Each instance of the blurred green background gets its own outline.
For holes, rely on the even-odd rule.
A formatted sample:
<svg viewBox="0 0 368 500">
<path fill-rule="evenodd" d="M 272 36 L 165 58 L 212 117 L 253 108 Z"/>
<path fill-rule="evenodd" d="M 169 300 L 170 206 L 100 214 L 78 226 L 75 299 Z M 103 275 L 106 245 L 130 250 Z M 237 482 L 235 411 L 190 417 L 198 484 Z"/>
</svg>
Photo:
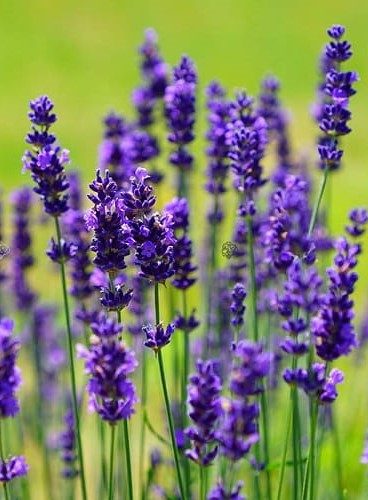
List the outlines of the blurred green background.
<svg viewBox="0 0 368 500">
<path fill-rule="evenodd" d="M 347 26 L 347 38 L 352 42 L 354 55 L 349 66 L 359 72 L 358 94 L 352 99 L 353 133 L 344 141 L 345 157 L 343 170 L 333 178 L 331 217 L 333 230 L 341 232 L 349 206 L 368 204 L 367 162 L 368 56 L 368 2 L 364 0 L 343 1 L 253 0 L 192 0 L 180 1 L 158 0 L 91 0 L 87 1 L 63 0 L 0 0 L 0 184 L 7 191 L 30 180 L 21 173 L 21 159 L 24 149 L 24 137 L 28 128 L 27 108 L 30 98 L 46 93 L 54 100 L 59 118 L 55 130 L 63 146 L 70 149 L 74 166 L 82 169 L 86 181 L 94 176 L 97 149 L 102 130 L 101 117 L 112 108 L 131 115 L 130 92 L 139 81 L 137 47 L 141 43 L 145 27 L 154 27 L 159 34 L 161 50 L 168 63 L 175 63 L 184 52 L 196 61 L 200 78 L 200 93 L 212 78 L 219 79 L 227 88 L 244 87 L 252 94 L 258 91 L 260 78 L 272 72 L 282 81 L 282 99 L 291 113 L 293 124 L 293 141 L 297 149 L 311 158 L 310 167 L 314 170 L 316 128 L 309 115 L 317 80 L 317 62 L 321 48 L 326 40 L 325 30 L 333 23 L 341 23 Z M 358 464 L 365 427 L 368 422 L 368 403 L 366 385 L 368 372 L 364 362 L 350 369 L 337 404 L 341 415 L 342 441 L 350 498 L 357 498 L 364 482 L 364 467 Z M 361 268 L 362 278 L 358 287 L 361 312 L 368 302 L 364 300 L 368 283 L 367 258 L 363 257 Z M 331 478 L 334 474 L 332 457 L 334 448 L 332 444 L 325 452 Z M 200 176 L 206 165 L 200 156 L 196 165 Z M 344 369 L 351 361 L 340 363 Z"/>
</svg>

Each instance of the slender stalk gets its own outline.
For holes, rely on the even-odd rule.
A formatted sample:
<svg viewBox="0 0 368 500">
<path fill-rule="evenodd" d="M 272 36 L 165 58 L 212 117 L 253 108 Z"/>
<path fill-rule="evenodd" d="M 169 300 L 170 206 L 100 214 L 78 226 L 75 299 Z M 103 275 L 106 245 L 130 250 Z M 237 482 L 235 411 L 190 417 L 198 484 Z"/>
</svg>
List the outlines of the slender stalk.
<svg viewBox="0 0 368 500">
<path fill-rule="evenodd" d="M 157 350 L 157 356 L 160 376 L 163 393 L 169 428 L 170 435 L 174 458 L 180 494 L 180 495 L 183 500 L 187 498 L 185 492 L 180 469 L 179 454 L 176 441 L 175 432 L 172 413 L 169 398 L 165 374 L 164 365 L 161 349 Z M 155 283 L 155 302 L 156 324 L 160 324 L 159 294 L 158 285 L 159 283 Z"/>
<path fill-rule="evenodd" d="M 332 433 L 335 445 L 335 465 L 337 473 L 338 487 L 338 498 L 343 500 L 343 484 L 342 469 L 341 450 L 339 436 L 338 428 L 336 420 L 336 413 L 334 412 L 335 408 L 331 408 L 331 419 Z"/>
<path fill-rule="evenodd" d="M 123 423 L 124 445 L 125 453 L 125 457 L 128 487 L 128 496 L 129 500 L 133 500 L 133 485 L 132 474 L 131 459 L 130 444 L 129 435 L 128 420 L 124 418 Z M 121 317 L 121 311 L 119 308 L 117 311 L 117 317 L 118 323 L 121 323 L 122 318 Z M 110 274 L 110 285 L 113 289 L 113 285 L 114 286 L 112 277 Z"/>
<path fill-rule="evenodd" d="M 248 239 L 249 268 L 250 277 L 251 297 L 252 327 L 253 325 L 253 340 L 257 343 L 259 338 L 258 329 L 257 306 L 257 294 L 256 281 L 255 268 L 254 245 L 254 240 L 252 222 L 251 217 L 247 215 Z"/>
<path fill-rule="evenodd" d="M 290 434 L 292 420 L 292 416 L 293 410 L 291 403 L 290 406 L 288 414 L 288 418 L 287 422 L 285 439 L 284 443 L 282 459 L 280 472 L 280 476 L 277 495 L 277 500 L 280 500 L 281 498 L 282 489 L 285 470 L 286 464 L 287 453 L 288 445 Z"/>
<path fill-rule="evenodd" d="M 199 496 L 199 500 L 205 500 L 206 498 L 206 494 L 205 475 L 205 469 L 204 467 L 200 465 L 199 469 L 200 479 Z"/>
<path fill-rule="evenodd" d="M 108 496 L 109 500 L 113 500 L 113 492 L 114 472 L 114 458 L 115 452 L 114 454 L 115 442 L 115 430 L 116 426 L 115 425 L 111 425 L 111 432 L 110 453 L 110 466 L 109 473 L 109 492 Z"/>
<path fill-rule="evenodd" d="M 188 330 L 183 330 L 183 343 L 184 357 L 183 364 L 182 387 L 182 408 L 181 412 L 182 416 L 182 422 L 183 428 L 184 430 L 187 426 L 186 397 L 187 393 L 187 387 L 189 372 L 190 353 L 189 334 Z M 187 497 L 191 498 L 190 487 L 191 482 L 190 477 L 190 462 L 185 456 L 183 462 L 184 468 L 185 484 Z M 186 322 L 188 314 L 187 307 L 187 295 L 186 290 L 182 290 L 183 306 L 183 317 Z"/>
<path fill-rule="evenodd" d="M 141 421 L 141 428 L 139 450 L 139 478 L 143 478 L 144 472 L 145 441 L 146 431 L 146 425 L 144 416 L 145 412 L 147 392 L 147 379 L 146 372 L 147 368 L 146 364 L 147 362 L 146 353 L 146 349 L 143 349 L 142 356 L 142 369 L 141 376 L 142 374 L 141 385 L 141 402 L 142 406 Z M 141 481 L 141 498 L 144 498 L 145 488 L 144 481 Z"/>
<path fill-rule="evenodd" d="M 105 426 L 103 421 L 99 417 L 98 419 L 100 441 L 101 467 L 100 488 L 101 496 L 105 496 L 105 493 L 107 489 L 107 467 L 105 453 Z"/>
<path fill-rule="evenodd" d="M 256 343 L 259 339 L 257 305 L 257 292 L 255 267 L 254 244 L 252 221 L 251 217 L 247 215 L 248 237 L 249 271 L 250 275 L 250 279 L 252 311 L 253 338 Z M 268 417 L 267 400 L 265 392 L 262 392 L 260 400 L 261 400 L 261 420 L 263 439 L 263 453 L 266 466 L 269 464 L 269 447 L 268 424 Z M 267 499 L 272 499 L 272 489 L 270 472 L 267 468 L 266 475 Z M 259 449 L 257 445 L 256 450 Z"/>
<path fill-rule="evenodd" d="M 316 444 L 316 432 L 318 416 L 318 404 L 310 398 L 310 444 L 308 456 L 308 460 L 303 483 L 302 500 L 307 500 L 307 498 L 313 500 L 314 498 L 315 486 L 314 488 L 315 480 L 315 466 Z"/>
<path fill-rule="evenodd" d="M 314 229 L 317 219 L 320 206 L 322 200 L 326 185 L 328 177 L 329 171 L 328 167 L 326 166 L 324 170 L 324 174 L 321 183 L 320 187 L 315 204 L 314 205 L 310 222 L 307 236 L 310 237 Z"/>
<path fill-rule="evenodd" d="M 127 470 L 128 482 L 128 496 L 129 500 L 133 500 L 133 491 L 132 470 L 131 463 L 130 444 L 129 435 L 128 420 L 124 419 L 123 422 L 124 439 L 125 447 L 126 466 Z"/>
<path fill-rule="evenodd" d="M 71 381 L 72 401 L 75 423 L 77 439 L 78 453 L 80 472 L 82 496 L 83 500 L 87 500 L 87 491 L 86 486 L 84 464 L 82 442 L 81 437 L 79 417 L 77 397 L 76 380 L 74 361 L 73 344 L 71 328 L 70 315 L 66 280 L 65 263 L 61 261 L 60 266 L 61 276 L 61 280 L 63 296 L 65 316 L 67 331 L 67 339 L 69 359 L 69 364 Z M 61 253 L 61 231 L 58 217 L 55 217 L 55 223 L 58 245 Z"/>
<path fill-rule="evenodd" d="M 2 462 L 5 462 L 5 458 L 3 442 L 2 425 L 3 423 L 1 418 L 0 421 L 0 455 Z M 9 500 L 10 499 L 7 482 L 3 482 L 3 484 L 5 500 Z"/>
</svg>

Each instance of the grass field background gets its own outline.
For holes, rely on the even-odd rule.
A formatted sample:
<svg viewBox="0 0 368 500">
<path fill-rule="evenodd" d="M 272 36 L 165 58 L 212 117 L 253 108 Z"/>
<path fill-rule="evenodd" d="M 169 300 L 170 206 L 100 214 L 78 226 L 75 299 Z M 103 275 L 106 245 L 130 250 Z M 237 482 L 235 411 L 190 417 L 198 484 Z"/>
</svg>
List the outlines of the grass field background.
<svg viewBox="0 0 368 500">
<path fill-rule="evenodd" d="M 317 80 L 317 62 L 321 48 L 326 40 L 325 30 L 333 23 L 341 23 L 347 26 L 347 38 L 352 42 L 354 55 L 348 66 L 359 71 L 358 94 L 352 99 L 353 133 L 344 140 L 345 159 L 342 171 L 333 177 L 331 219 L 334 233 L 343 228 L 349 207 L 368 204 L 368 142 L 367 138 L 368 78 L 368 2 L 364 0 L 343 1 L 253 0 L 192 0 L 172 2 L 165 0 L 91 0 L 87 1 L 3 0 L 0 4 L 0 182 L 6 193 L 30 179 L 21 174 L 21 159 L 24 149 L 24 137 L 28 128 L 27 105 L 31 98 L 46 92 L 54 101 L 59 119 L 55 130 L 63 146 L 70 150 L 74 166 L 80 168 L 86 181 L 92 179 L 96 163 L 96 153 L 102 130 L 101 117 L 112 108 L 131 115 L 130 92 L 139 81 L 137 47 L 141 42 L 145 28 L 154 27 L 159 34 L 162 53 L 169 63 L 175 63 L 183 52 L 195 59 L 199 73 L 201 94 L 212 77 L 218 79 L 229 89 L 244 87 L 252 94 L 258 91 L 260 78 L 272 72 L 282 81 L 282 99 L 290 111 L 293 123 L 293 141 L 297 149 L 310 156 L 310 168 L 314 169 L 314 143 L 316 128 L 308 115 Z M 362 491 L 365 469 L 358 463 L 365 428 L 368 423 L 367 370 L 364 360 L 349 370 L 337 404 L 343 425 L 341 438 L 346 467 L 344 471 L 349 489 L 348 498 L 367 498 Z M 198 154 L 195 178 L 198 186 L 193 195 L 195 207 L 199 210 L 203 205 L 198 196 L 204 173 L 203 141 L 199 141 L 196 150 Z M 362 277 L 358 290 L 360 313 L 368 303 L 368 258 L 363 257 L 360 269 Z M 333 481 L 333 443 L 324 457 Z M 203 135 L 203 126 L 196 128 L 199 136 Z M 326 490 L 324 498 L 332 498 Z M 351 362 L 342 361 L 343 368 Z"/>
</svg>

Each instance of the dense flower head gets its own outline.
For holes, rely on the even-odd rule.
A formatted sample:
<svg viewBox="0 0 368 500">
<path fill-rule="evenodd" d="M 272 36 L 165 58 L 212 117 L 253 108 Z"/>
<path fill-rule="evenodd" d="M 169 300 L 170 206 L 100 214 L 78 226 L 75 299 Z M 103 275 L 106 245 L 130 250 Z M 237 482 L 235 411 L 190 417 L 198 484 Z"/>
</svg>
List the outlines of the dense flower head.
<svg viewBox="0 0 368 500">
<path fill-rule="evenodd" d="M 229 491 L 222 482 L 223 481 L 218 481 L 215 487 L 208 493 L 207 500 L 244 500 L 247 498 L 241 494 L 241 490 L 243 486 L 243 482 L 238 481 Z"/>
<path fill-rule="evenodd" d="M 231 167 L 235 175 L 235 187 L 240 191 L 247 193 L 251 197 L 252 192 L 253 193 L 266 182 L 263 176 L 263 170 L 260 164 L 267 142 L 267 124 L 264 118 L 255 114 L 252 107 L 252 99 L 248 97 L 245 93 L 239 93 L 232 105 L 231 116 L 231 122 L 228 127 L 227 135 L 227 139 L 229 146 L 229 157 L 231 161 Z"/>
<path fill-rule="evenodd" d="M 173 247 L 173 251 L 175 274 L 174 278 L 172 282 L 173 286 L 179 289 L 185 290 L 194 284 L 196 279 L 192 274 L 198 269 L 192 263 L 192 259 L 193 255 L 192 250 L 192 241 L 188 234 L 189 226 L 189 205 L 186 198 L 174 198 L 165 208 L 165 212 L 171 215 L 172 219 L 172 226 L 174 230 L 176 241 Z"/>
<path fill-rule="evenodd" d="M 256 395 L 263 391 L 263 378 L 269 374 L 271 368 L 272 356 L 271 354 L 263 351 L 263 345 L 246 340 L 242 340 L 235 345 L 234 352 L 235 361 L 231 372 L 230 385 L 230 389 L 232 393 L 240 397 L 244 397 Z"/>
<path fill-rule="evenodd" d="M 76 441 L 75 424 L 73 410 L 69 408 L 65 413 L 64 418 L 64 429 L 58 437 L 58 442 L 62 461 L 64 465 L 61 473 L 63 478 L 68 479 L 74 479 L 79 473 L 77 462 L 78 457 L 76 449 Z"/>
<path fill-rule="evenodd" d="M 350 297 L 354 290 L 358 276 L 354 269 L 357 264 L 357 258 L 361 251 L 360 245 L 350 243 L 344 238 L 339 238 L 335 244 L 336 254 L 334 260 L 334 267 L 328 268 L 327 273 L 329 284 L 327 292 L 322 297 L 322 302 L 317 314 L 311 319 L 311 330 L 315 338 L 316 348 L 317 354 L 323 359 L 327 361 L 331 361 L 343 355 L 349 354 L 352 348 L 356 346 L 356 339 L 354 330 L 353 319 L 354 315 L 353 308 L 353 302 Z"/>
<path fill-rule="evenodd" d="M 207 179 L 205 187 L 208 192 L 214 197 L 208 216 L 208 221 L 214 224 L 221 222 L 223 216 L 223 211 L 218 198 L 226 191 L 225 181 L 228 175 L 229 167 L 228 153 L 229 147 L 226 138 L 227 127 L 230 116 L 230 102 L 226 100 L 224 90 L 219 83 L 212 81 L 206 89 L 208 116 L 208 129 L 206 135 L 208 145 L 206 152 L 208 159 L 208 163 L 206 173 Z"/>
<path fill-rule="evenodd" d="M 244 324 L 244 316 L 245 308 L 244 301 L 247 294 L 244 285 L 241 283 L 236 283 L 233 288 L 232 293 L 232 301 L 230 307 L 232 315 L 231 321 L 233 326 L 239 326 Z"/>
<path fill-rule="evenodd" d="M 145 129 L 154 123 L 154 116 L 153 116 L 155 101 L 150 89 L 144 86 L 140 86 L 133 90 L 132 95 L 132 102 L 138 114 L 137 125 L 142 128 Z"/>
<path fill-rule="evenodd" d="M 145 38 L 143 44 L 140 46 L 139 51 L 142 57 L 141 64 L 141 71 L 148 91 L 149 91 L 153 98 L 158 98 L 163 96 L 168 82 L 168 67 L 159 53 L 158 46 L 158 38 L 154 29 L 150 28 L 145 31 Z"/>
<path fill-rule="evenodd" d="M 175 327 L 174 323 L 171 323 L 165 328 L 162 323 L 155 326 L 151 325 L 147 325 L 143 326 L 143 332 L 146 337 L 146 341 L 144 343 L 145 346 L 151 349 L 156 352 L 169 343 L 175 330 Z"/>
<path fill-rule="evenodd" d="M 223 398 L 222 401 L 223 414 L 220 427 L 216 434 L 220 447 L 220 453 L 232 461 L 237 461 L 243 458 L 249 452 L 251 448 L 259 439 L 257 428 L 257 420 L 259 413 L 259 408 L 257 403 L 250 403 L 247 399 L 237 400 L 230 400 Z"/>
<path fill-rule="evenodd" d="M 156 139 L 151 135 L 144 131 L 136 129 L 126 135 L 122 141 L 122 146 L 126 160 L 134 165 L 140 164 L 151 160 L 159 154 L 159 148 Z"/>
<path fill-rule="evenodd" d="M 76 255 L 78 249 L 76 245 L 72 242 L 68 242 L 63 239 L 60 240 L 60 245 L 52 238 L 51 238 L 49 247 L 46 252 L 49 258 L 54 262 L 60 263 L 69 261 L 73 257 Z"/>
<path fill-rule="evenodd" d="M 89 348 L 79 345 L 78 350 L 79 356 L 85 360 L 85 370 L 89 377 L 87 389 L 89 394 L 89 405 L 90 409 L 97 412 L 103 420 L 113 424 L 122 419 L 129 419 L 134 412 L 134 406 L 137 400 L 134 384 L 128 376 L 135 370 L 137 363 L 134 353 L 118 338 L 121 327 L 101 313 L 91 327 L 94 334 Z"/>
<path fill-rule="evenodd" d="M 72 210 L 81 210 L 83 204 L 82 200 L 83 194 L 82 196 L 81 178 L 79 172 L 76 170 L 72 170 L 67 173 L 67 177 L 69 184 L 69 205 Z"/>
<path fill-rule="evenodd" d="M 215 440 L 215 430 L 221 411 L 220 392 L 221 394 L 221 382 L 219 376 L 216 374 L 215 361 L 211 360 L 206 361 L 198 360 L 196 364 L 196 373 L 189 378 L 188 393 L 189 416 L 194 424 L 185 431 L 192 444 L 192 448 L 186 451 L 186 456 L 197 463 L 206 466 L 211 464 L 217 455 L 217 446 L 212 446 Z"/>
<path fill-rule="evenodd" d="M 286 369 L 283 376 L 285 381 L 289 384 L 297 386 L 304 390 L 306 394 L 316 397 L 319 404 L 330 404 L 335 401 L 337 395 L 336 385 L 343 382 L 344 377 L 341 371 L 333 368 L 327 376 L 325 364 L 319 363 L 313 363 L 309 369 L 300 368 L 292 369 Z"/>
<path fill-rule="evenodd" d="M 170 163 L 175 166 L 184 170 L 191 169 L 193 162 L 193 157 L 185 146 L 194 140 L 194 135 L 193 129 L 195 121 L 196 97 L 196 73 L 193 65 L 189 58 L 183 57 L 181 62 L 174 70 L 174 82 L 166 88 L 164 100 L 165 104 L 165 115 L 169 129 L 168 140 L 176 146 L 169 158 Z"/>
<path fill-rule="evenodd" d="M 124 191 L 120 194 L 119 205 L 124 214 L 125 218 L 129 220 L 140 218 L 151 214 L 153 208 L 156 202 L 153 187 L 149 184 L 150 176 L 145 168 L 138 167 L 130 180 L 130 189 Z"/>
<path fill-rule="evenodd" d="M 125 258 L 129 253 L 129 247 L 132 242 L 128 226 L 124 224 L 123 215 L 118 206 L 117 190 L 117 186 L 110 176 L 107 170 L 103 177 L 98 169 L 96 173 L 96 178 L 90 186 L 92 193 L 87 195 L 94 205 L 85 218 L 88 231 L 93 229 L 94 233 L 91 244 L 91 249 L 96 255 L 93 262 L 102 270 L 108 272 L 114 272 L 126 268 Z"/>
<path fill-rule="evenodd" d="M 183 331 L 187 333 L 189 333 L 196 329 L 200 324 L 200 322 L 196 315 L 196 311 L 194 310 L 193 309 L 189 316 L 185 318 L 183 315 L 179 314 L 175 317 L 175 328 Z"/>
<path fill-rule="evenodd" d="M 54 105 L 52 101 L 45 95 L 30 101 L 30 110 L 28 116 L 32 124 L 48 128 L 51 125 L 56 121 L 56 116 L 53 111 Z"/>
<path fill-rule="evenodd" d="M 140 269 L 140 275 L 153 282 L 164 282 L 175 273 L 174 260 L 174 251 L 173 247 L 176 242 L 172 228 L 172 217 L 168 214 L 164 214 L 154 213 L 148 217 L 131 221 L 130 224 L 131 233 L 136 251 L 134 258 L 134 262 Z"/>
<path fill-rule="evenodd" d="M 21 378 L 20 371 L 16 365 L 16 362 L 20 346 L 20 342 L 12 336 L 13 330 L 13 321 L 10 319 L 5 317 L 0 320 L 0 418 L 13 417 L 19 412 L 19 403 L 15 393 L 18 390 L 21 383 Z"/>
<path fill-rule="evenodd" d="M 30 230 L 30 212 L 32 204 L 32 190 L 26 186 L 15 191 L 11 195 L 11 202 L 13 206 L 13 223 L 14 229 L 11 246 L 12 256 L 11 267 L 12 287 L 17 309 L 20 310 L 28 310 L 34 302 L 36 295 L 30 285 L 27 277 L 26 270 L 34 264 L 34 258 L 31 251 L 32 239 L 32 234 Z"/>
<path fill-rule="evenodd" d="M 126 152 L 123 146 L 123 139 L 129 134 L 132 129 L 132 125 L 126 121 L 121 115 L 111 112 L 104 119 L 104 139 L 101 144 L 99 150 L 99 168 L 104 172 L 107 168 L 110 172 L 110 175 L 119 187 L 123 186 L 127 181 L 132 172 L 132 166 L 130 162 L 126 157 Z"/>
<path fill-rule="evenodd" d="M 351 113 L 348 108 L 350 99 L 356 92 L 353 86 L 358 79 L 357 73 L 353 71 L 342 71 L 340 68 L 341 63 L 347 61 L 352 55 L 350 43 L 340 39 L 344 34 L 345 30 L 342 26 L 336 25 L 330 28 L 327 33 L 333 39 L 325 46 L 325 53 L 324 58 L 329 62 L 325 66 L 324 82 L 319 88 L 319 99 L 321 103 L 317 105 L 315 114 L 320 128 L 323 133 L 318 142 L 318 149 L 320 160 L 321 168 L 327 168 L 331 170 L 335 170 L 339 168 L 343 152 L 339 147 L 338 138 L 351 132 L 348 123 L 351 119 Z"/>
<path fill-rule="evenodd" d="M 366 229 L 366 225 L 368 222 L 368 211 L 364 208 L 355 208 L 350 212 L 349 217 L 350 223 L 346 226 L 346 230 L 349 235 L 353 237 L 359 237 L 363 235 Z"/>
<path fill-rule="evenodd" d="M 116 284 L 113 288 L 101 288 L 101 298 L 100 300 L 103 307 L 109 311 L 119 311 L 128 306 L 132 298 L 133 290 L 125 287 L 125 285 Z"/>
<path fill-rule="evenodd" d="M 82 300 L 86 299 L 92 295 L 95 289 L 91 281 L 92 271 L 92 266 L 90 252 L 90 236 L 87 230 L 85 222 L 84 213 L 79 209 L 70 209 L 64 216 L 62 220 L 64 233 L 75 247 L 75 252 L 70 261 L 69 265 L 71 281 L 70 294 L 77 299 Z"/>
<path fill-rule="evenodd" d="M 0 483 L 6 483 L 18 477 L 21 477 L 27 475 L 29 468 L 24 457 L 22 456 L 14 456 L 8 459 L 0 461 Z"/>
</svg>

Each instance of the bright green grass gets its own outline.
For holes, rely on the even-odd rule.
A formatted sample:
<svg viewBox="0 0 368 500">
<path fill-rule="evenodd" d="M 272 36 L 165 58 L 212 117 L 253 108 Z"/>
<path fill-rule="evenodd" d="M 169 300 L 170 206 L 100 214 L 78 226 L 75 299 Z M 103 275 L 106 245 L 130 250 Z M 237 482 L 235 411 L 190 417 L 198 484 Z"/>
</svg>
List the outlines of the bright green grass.
<svg viewBox="0 0 368 500">
<path fill-rule="evenodd" d="M 325 28 L 336 21 L 345 24 L 355 51 L 350 67 L 359 70 L 362 82 L 358 86 L 359 93 L 353 100 L 353 133 L 346 140 L 345 164 L 343 171 L 334 177 L 331 213 L 332 226 L 335 233 L 342 230 L 348 208 L 353 205 L 368 204 L 366 117 L 368 106 L 368 86 L 367 32 L 368 4 L 365 0 L 342 1 L 242 0 L 191 0 L 174 2 L 166 0 L 91 0 L 83 2 L 72 0 L 11 0 L 0 4 L 0 158 L 1 184 L 6 191 L 30 180 L 20 173 L 24 144 L 23 139 L 28 127 L 26 114 L 28 100 L 44 92 L 54 99 L 59 117 L 56 131 L 64 147 L 70 149 L 74 165 L 81 168 L 86 180 L 93 178 L 96 161 L 96 152 L 101 133 L 101 117 L 112 108 L 130 113 L 129 97 L 132 87 L 139 82 L 136 48 L 141 41 L 144 28 L 152 26 L 158 31 L 163 54 L 170 63 L 175 63 L 183 52 L 196 60 L 200 75 L 201 91 L 211 78 L 219 78 L 228 88 L 245 87 L 251 93 L 257 92 L 259 80 L 269 72 L 275 73 L 283 83 L 282 99 L 292 111 L 294 125 L 293 142 L 304 153 L 314 155 L 313 144 L 316 131 L 308 113 L 316 82 L 316 63 L 322 44 L 326 41 Z M 344 464 L 344 479 L 349 491 L 348 498 L 361 498 L 364 469 L 359 463 L 364 430 L 368 423 L 366 380 L 368 375 L 364 360 L 359 364 L 348 361 L 341 366 L 350 366 L 338 403 Z M 327 477 L 321 481 L 329 486 L 321 498 L 334 498 L 333 447 L 326 449 Z M 367 279 L 367 257 L 363 259 L 361 282 L 358 287 L 361 311 L 365 306 Z M 199 187 L 203 184 L 204 159 L 200 155 L 195 178 Z M 192 198 L 196 211 L 203 211 L 202 200 L 195 189 Z M 199 299 L 198 291 L 192 294 L 191 300 L 194 305 Z M 58 289 L 47 291 L 50 296 L 58 297 Z M 274 433 L 276 446 L 280 434 L 276 429 Z M 281 453 L 278 447 L 274 451 L 275 458 Z M 202 141 L 197 147 L 198 154 L 203 146 Z"/>
</svg>

